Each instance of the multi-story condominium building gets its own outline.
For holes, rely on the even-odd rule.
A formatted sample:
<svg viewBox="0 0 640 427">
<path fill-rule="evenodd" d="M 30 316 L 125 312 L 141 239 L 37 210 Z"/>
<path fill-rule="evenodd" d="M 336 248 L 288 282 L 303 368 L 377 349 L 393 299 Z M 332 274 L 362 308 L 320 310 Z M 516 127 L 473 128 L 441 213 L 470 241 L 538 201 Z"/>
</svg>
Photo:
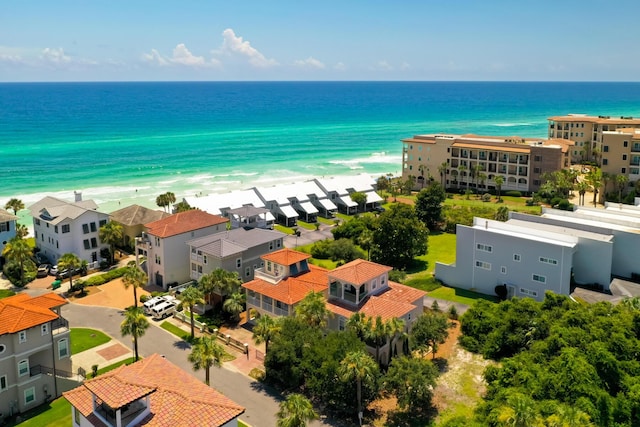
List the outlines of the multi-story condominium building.
<svg viewBox="0 0 640 427">
<path fill-rule="evenodd" d="M 168 217 L 171 214 L 158 210 L 154 210 L 135 204 L 115 211 L 110 214 L 110 220 L 122 225 L 124 235 L 122 245 L 133 248 L 135 245 L 135 238 L 140 237 L 145 229 L 145 224 Z"/>
<path fill-rule="evenodd" d="M 145 224 L 146 230 L 140 238 L 136 238 L 136 253 L 139 265 L 146 269 L 150 284 L 156 285 L 167 289 L 170 284 L 180 284 L 190 280 L 190 248 L 185 242 L 226 230 L 228 219 L 217 215 L 212 215 L 202 211 L 195 209 L 174 214 L 163 219 Z M 139 256 L 145 257 L 147 261 L 141 262 Z"/>
<path fill-rule="evenodd" d="M 69 253 L 74 253 L 81 259 L 91 263 L 96 263 L 101 260 L 99 252 L 103 249 L 109 249 L 109 245 L 102 243 L 99 238 L 99 228 L 108 222 L 109 218 L 108 214 L 97 211 L 98 205 L 92 200 L 82 200 L 81 192 L 75 192 L 75 202 L 70 202 L 47 196 L 29 207 L 33 220 L 36 245 L 44 256 L 51 262 L 55 264 L 62 254 Z"/>
<path fill-rule="evenodd" d="M 92 379 L 87 380 L 80 386 L 63 394 L 72 406 L 72 426 L 79 427 L 105 426 L 110 427 L 147 426 L 177 426 L 181 425 L 223 427 L 238 427 L 238 416 L 244 412 L 244 408 L 173 364 L 159 354 L 154 354 L 131 365 L 123 366 Z"/>
<path fill-rule="evenodd" d="M 430 180 L 439 180 L 446 188 L 491 190 L 496 188 L 496 177 L 501 176 L 503 180 L 502 190 L 516 190 L 527 193 L 537 191 L 543 182 L 542 176 L 546 173 L 562 169 L 570 166 L 569 151 L 574 141 L 563 139 L 547 139 L 489 136 L 436 134 L 438 135 L 419 135 L 403 140 L 403 160 L 402 179 L 407 180 L 410 176 L 415 179 L 415 189 L 423 188 Z"/>
<path fill-rule="evenodd" d="M 186 242 L 190 249 L 190 257 L 191 267 L 190 278 L 197 281 L 204 275 L 210 273 L 214 270 L 219 268 L 229 271 L 236 271 L 243 282 L 254 279 L 254 271 L 262 266 L 261 256 L 283 248 L 283 239 L 286 235 L 281 232 L 267 229 L 255 228 L 250 229 L 238 228 L 213 234 L 196 239 L 190 240 Z"/>
<path fill-rule="evenodd" d="M 625 279 L 632 278 L 640 273 L 637 261 L 637 249 L 640 245 L 640 209 L 624 209 L 614 206 L 604 209 L 580 207 L 575 212 L 544 208 L 541 216 L 512 212 L 506 223 L 476 218 L 472 227 L 458 225 L 456 236 L 456 262 L 450 265 L 436 263 L 435 277 L 448 285 L 472 290 L 491 295 L 496 294 L 496 286 L 505 286 L 508 296 L 531 297 L 542 301 L 546 290 L 569 296 L 573 279 L 574 284 L 594 286 L 608 292 L 613 278 Z"/>
<path fill-rule="evenodd" d="M 22 293 L 17 295 L 0 300 L 0 418 L 23 412 L 56 398 L 61 394 L 57 378 L 64 372 L 71 372 L 70 338 L 68 324 L 60 315 L 60 307 L 68 302 L 52 292 L 34 298 Z"/>
<path fill-rule="evenodd" d="M 3 209 L 0 209 L 0 269 L 3 264 L 4 259 L 1 255 L 3 252 L 6 245 L 10 240 L 16 236 L 16 228 L 18 217 L 14 215 Z"/>
<path fill-rule="evenodd" d="M 423 310 L 423 299 L 426 293 L 422 291 L 389 281 L 388 274 L 392 268 L 364 260 L 356 260 L 330 271 L 307 263 L 310 255 L 287 249 L 262 256 L 264 266 L 255 270 L 255 279 L 243 284 L 247 294 L 247 309 L 273 316 L 289 316 L 294 314 L 296 305 L 311 291 L 323 293 L 327 301 L 327 309 L 335 315 L 328 320 L 328 329 L 343 330 L 347 321 L 354 313 L 360 312 L 374 319 L 379 316 L 384 321 L 394 318 L 404 319 L 407 330 Z M 392 339 L 378 350 L 379 361 L 387 363 L 391 347 L 399 343 Z M 370 352 L 375 354 L 374 349 L 369 348 Z M 403 349 L 398 349 L 401 354 Z"/>
<path fill-rule="evenodd" d="M 615 131 L 620 128 L 640 127 L 640 119 L 631 117 L 590 116 L 583 114 L 569 114 L 565 116 L 556 116 L 548 118 L 548 130 L 549 138 L 568 139 L 576 142 L 575 146 L 571 147 L 570 154 L 573 163 L 577 163 L 583 161 L 594 161 L 600 164 L 602 155 L 604 154 L 604 147 L 603 134 L 606 132 Z"/>
<path fill-rule="evenodd" d="M 640 127 L 636 128 L 619 128 L 616 130 L 602 132 L 601 141 L 600 165 L 603 173 L 608 173 L 611 177 L 621 175 L 627 177 L 627 185 L 632 188 L 640 178 Z M 615 179 L 611 179 L 611 184 L 605 189 L 604 193 L 618 191 L 616 184 Z"/>
</svg>

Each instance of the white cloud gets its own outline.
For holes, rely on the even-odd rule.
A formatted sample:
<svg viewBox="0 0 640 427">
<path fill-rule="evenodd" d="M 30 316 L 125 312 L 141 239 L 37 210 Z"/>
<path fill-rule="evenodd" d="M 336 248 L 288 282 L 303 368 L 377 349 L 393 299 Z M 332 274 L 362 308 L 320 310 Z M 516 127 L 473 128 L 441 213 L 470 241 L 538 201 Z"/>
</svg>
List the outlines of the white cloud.
<svg viewBox="0 0 640 427">
<path fill-rule="evenodd" d="M 294 65 L 298 67 L 305 68 L 323 69 L 325 68 L 325 64 L 318 60 L 312 57 L 310 57 L 304 60 L 298 60 L 294 61 Z"/>
<path fill-rule="evenodd" d="M 45 62 L 54 65 L 59 65 L 71 63 L 72 61 L 71 57 L 65 54 L 63 48 L 46 48 L 41 51 L 40 59 Z"/>
<path fill-rule="evenodd" d="M 232 29 L 225 29 L 222 34 L 223 38 L 223 43 L 219 51 L 215 53 L 221 53 L 246 57 L 251 65 L 260 68 L 265 68 L 278 65 L 277 61 L 273 59 L 268 59 L 261 53 L 251 45 L 249 41 L 244 41 L 242 37 L 236 35 Z"/>
<path fill-rule="evenodd" d="M 335 64 L 333 68 L 336 70 L 341 71 L 345 71 L 347 68 L 345 64 L 341 62 L 337 62 L 339 63 Z"/>
<path fill-rule="evenodd" d="M 375 67 L 378 70 L 388 71 L 392 71 L 394 69 L 392 65 L 387 62 L 386 60 L 382 60 L 377 63 Z"/>
<path fill-rule="evenodd" d="M 216 67 L 220 65 L 220 61 L 213 59 L 207 62 L 203 56 L 196 56 L 188 49 L 184 43 L 180 43 L 174 48 L 170 57 L 162 55 L 157 49 L 151 49 L 151 52 L 142 54 L 142 59 L 147 62 L 160 66 L 182 65 L 184 66 L 197 68 L 202 67 Z"/>
<path fill-rule="evenodd" d="M 24 63 L 24 62 L 23 58 L 19 55 L 13 55 L 4 53 L 0 53 L 0 63 L 5 62 L 3 63 L 19 64 Z"/>
</svg>

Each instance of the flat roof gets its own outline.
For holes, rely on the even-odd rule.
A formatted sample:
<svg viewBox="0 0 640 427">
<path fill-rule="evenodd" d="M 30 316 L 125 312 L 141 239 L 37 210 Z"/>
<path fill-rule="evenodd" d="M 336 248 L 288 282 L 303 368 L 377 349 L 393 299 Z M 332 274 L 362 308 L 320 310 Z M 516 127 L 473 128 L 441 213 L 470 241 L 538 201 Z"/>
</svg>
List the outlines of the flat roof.
<svg viewBox="0 0 640 427">
<path fill-rule="evenodd" d="M 507 223 L 522 227 L 533 228 L 547 232 L 558 234 L 564 234 L 581 238 L 606 242 L 610 242 L 614 240 L 614 236 L 610 234 L 604 234 L 577 229 L 536 222 L 531 222 L 526 220 L 510 219 Z"/>
<path fill-rule="evenodd" d="M 573 248 L 577 245 L 577 239 L 576 237 L 543 232 L 532 228 L 528 222 L 526 226 L 511 225 L 507 223 L 498 221 L 475 217 L 474 224 L 471 228 L 478 230 L 484 230 L 493 233 L 533 241 L 554 245 Z"/>
<path fill-rule="evenodd" d="M 565 222 L 589 226 L 610 229 L 629 233 L 640 234 L 640 228 L 604 221 L 604 217 L 598 217 L 570 216 L 561 214 L 562 211 L 553 212 L 544 208 L 543 209 L 542 217 L 553 219 Z"/>
</svg>

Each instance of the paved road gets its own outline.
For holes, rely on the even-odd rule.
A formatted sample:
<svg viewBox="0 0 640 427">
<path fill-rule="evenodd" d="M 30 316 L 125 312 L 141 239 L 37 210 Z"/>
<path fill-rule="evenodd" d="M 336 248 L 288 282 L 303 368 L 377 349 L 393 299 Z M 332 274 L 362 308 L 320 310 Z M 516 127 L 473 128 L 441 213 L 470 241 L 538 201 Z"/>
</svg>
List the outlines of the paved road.
<svg viewBox="0 0 640 427">
<path fill-rule="evenodd" d="M 247 411 L 240 417 L 254 427 L 274 427 L 276 423 L 275 415 L 278 410 L 278 393 L 239 373 L 223 368 L 212 368 L 211 375 L 212 386 L 239 404 L 245 407 Z M 195 377 L 204 381 L 204 371 L 194 372 L 187 358 L 190 351 L 189 345 L 168 332 L 156 326 L 151 326 L 139 342 L 139 350 L 142 357 L 155 353 L 161 354 L 185 371 L 192 373 Z M 103 331 L 122 342 L 124 346 L 132 347 L 131 342 L 121 338 L 119 326 L 123 318 L 123 311 L 111 308 L 82 306 L 77 304 L 68 304 L 62 307 L 62 314 L 69 322 L 71 326 L 79 326 L 98 329 Z M 328 426 L 340 426 L 336 421 L 326 419 L 308 424 L 313 427 Z"/>
<path fill-rule="evenodd" d="M 290 235 L 285 236 L 284 241 L 284 247 L 292 249 L 296 247 L 305 245 L 330 238 L 333 238 L 331 231 L 332 226 L 325 224 L 321 224 L 319 230 L 308 230 L 298 225 L 298 229 L 300 232 L 300 236 Z"/>
</svg>

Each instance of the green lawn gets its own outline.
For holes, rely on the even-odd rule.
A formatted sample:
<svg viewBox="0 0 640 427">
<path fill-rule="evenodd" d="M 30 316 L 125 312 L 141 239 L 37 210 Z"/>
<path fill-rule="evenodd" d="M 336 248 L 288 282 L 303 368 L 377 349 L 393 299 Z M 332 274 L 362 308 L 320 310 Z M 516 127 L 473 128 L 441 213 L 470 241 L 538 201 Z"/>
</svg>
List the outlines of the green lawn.
<svg viewBox="0 0 640 427">
<path fill-rule="evenodd" d="M 133 357 L 128 358 L 107 366 L 102 368 L 98 369 L 98 375 L 102 375 L 103 374 L 119 367 L 120 366 L 125 364 L 128 365 L 135 362 L 135 357 L 131 356 Z M 88 376 L 91 373 L 87 373 Z"/>
<path fill-rule="evenodd" d="M 164 329 L 180 338 L 184 340 L 190 339 L 190 332 L 185 331 L 181 328 L 167 321 L 164 321 L 160 326 Z"/>
<path fill-rule="evenodd" d="M 335 219 L 330 219 L 319 216 L 317 218 L 318 222 L 329 225 L 334 225 L 335 223 Z"/>
<path fill-rule="evenodd" d="M 97 330 L 85 328 L 71 328 L 70 332 L 71 346 L 71 354 L 76 354 L 108 342 L 112 339 L 102 332 Z"/>
<path fill-rule="evenodd" d="M 404 283 L 409 286 L 429 292 L 442 286 L 433 276 L 436 262 L 440 262 L 448 264 L 455 261 L 456 242 L 456 238 L 455 234 L 445 233 L 434 233 L 429 236 L 428 243 L 428 253 L 417 258 L 407 271 L 407 277 Z"/>
<path fill-rule="evenodd" d="M 468 305 L 472 305 L 477 299 L 484 299 L 493 302 L 497 302 L 496 297 L 489 295 L 482 294 L 462 289 L 442 286 L 430 292 L 428 296 L 435 298 L 456 302 Z"/>
<path fill-rule="evenodd" d="M 456 206 L 473 206 L 489 208 L 496 210 L 503 206 L 509 207 L 509 210 L 528 213 L 537 215 L 541 215 L 541 206 L 527 206 L 525 197 L 517 197 L 501 196 L 502 202 L 498 204 L 496 196 L 492 196 L 491 201 L 487 202 L 484 202 L 475 195 L 470 195 L 468 200 L 465 195 L 454 195 L 454 197 L 445 199 L 445 205 Z"/>
<path fill-rule="evenodd" d="M 9 297 L 15 295 L 15 292 L 11 290 L 5 289 L 0 289 L 0 299 Z"/>
<path fill-rule="evenodd" d="M 309 230 L 316 230 L 315 224 L 306 222 L 299 220 L 298 220 L 297 223 L 298 226 Z"/>
<path fill-rule="evenodd" d="M 283 233 L 290 235 L 294 234 L 294 232 L 292 228 L 283 226 L 279 224 L 275 224 L 274 227 L 274 229 Z"/>
<path fill-rule="evenodd" d="M 47 404 L 42 405 L 22 415 L 22 418 L 27 420 L 17 425 L 21 427 L 63 427 L 72 426 L 71 405 L 65 398 L 61 397 Z M 17 424 L 10 423 L 6 426 L 13 426 Z"/>
</svg>

